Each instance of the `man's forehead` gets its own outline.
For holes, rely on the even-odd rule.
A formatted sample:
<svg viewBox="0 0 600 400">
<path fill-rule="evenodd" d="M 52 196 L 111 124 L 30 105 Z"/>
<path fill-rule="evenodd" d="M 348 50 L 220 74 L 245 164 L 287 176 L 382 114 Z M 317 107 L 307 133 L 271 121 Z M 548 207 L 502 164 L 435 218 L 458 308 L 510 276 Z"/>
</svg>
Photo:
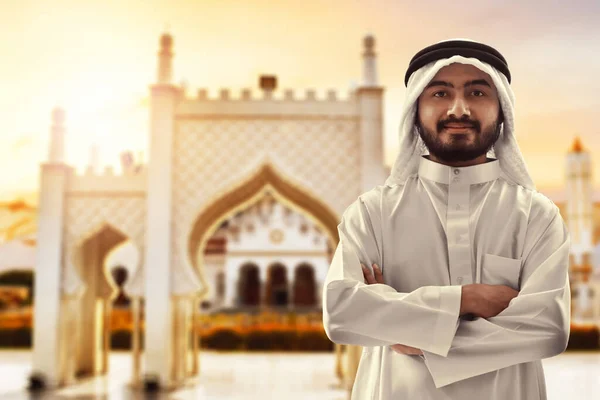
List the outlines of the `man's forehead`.
<svg viewBox="0 0 600 400">
<path fill-rule="evenodd" d="M 440 81 L 457 82 L 459 83 L 478 79 L 482 79 L 488 82 L 491 87 L 496 88 L 490 75 L 473 65 L 457 63 L 454 63 L 443 67 L 439 70 L 432 80 L 433 81 L 442 80 Z"/>
</svg>

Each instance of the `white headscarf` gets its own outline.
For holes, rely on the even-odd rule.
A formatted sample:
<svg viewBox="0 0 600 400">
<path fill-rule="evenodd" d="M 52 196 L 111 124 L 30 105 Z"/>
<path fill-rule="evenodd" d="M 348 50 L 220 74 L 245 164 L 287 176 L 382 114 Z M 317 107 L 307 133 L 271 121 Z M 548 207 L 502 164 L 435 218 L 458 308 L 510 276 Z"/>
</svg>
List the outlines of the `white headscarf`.
<svg viewBox="0 0 600 400">
<path fill-rule="evenodd" d="M 499 137 L 490 151 L 492 158 L 498 158 L 501 169 L 501 176 L 505 179 L 529 189 L 536 190 L 535 186 L 529 174 L 515 137 L 514 107 L 515 97 L 506 76 L 490 65 L 475 58 L 468 58 L 457 55 L 449 58 L 437 60 L 426 65 L 413 73 L 408 81 L 406 94 L 400 120 L 400 131 L 399 152 L 385 185 L 403 184 L 409 176 L 417 173 L 421 157 L 429 152 L 414 126 L 417 100 L 426 86 L 433 78 L 441 68 L 454 63 L 470 64 L 488 74 L 492 79 L 498 93 L 500 105 L 504 115 L 504 120 Z"/>
</svg>

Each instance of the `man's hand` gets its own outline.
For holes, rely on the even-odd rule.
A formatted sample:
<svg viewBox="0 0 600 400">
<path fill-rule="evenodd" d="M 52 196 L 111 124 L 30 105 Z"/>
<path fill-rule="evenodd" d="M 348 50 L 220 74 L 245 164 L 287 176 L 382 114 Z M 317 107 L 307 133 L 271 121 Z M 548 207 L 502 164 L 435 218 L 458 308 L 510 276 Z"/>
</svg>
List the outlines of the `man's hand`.
<svg viewBox="0 0 600 400">
<path fill-rule="evenodd" d="M 385 284 L 382 272 L 378 265 L 374 263 L 373 268 L 374 273 L 371 272 L 371 270 L 361 263 L 364 278 L 366 284 Z M 423 355 L 422 351 L 419 349 L 401 344 L 390 345 L 390 348 L 397 353 L 401 354 L 410 355 Z"/>
<path fill-rule="evenodd" d="M 381 270 L 377 264 L 373 263 L 373 267 L 374 275 L 371 271 L 371 270 L 361 263 L 364 279 L 365 277 L 365 283 L 370 284 L 375 284 L 377 283 L 384 284 L 384 282 L 383 275 Z"/>
<path fill-rule="evenodd" d="M 461 314 L 463 310 L 476 316 L 484 318 L 494 317 L 507 308 L 511 300 L 518 295 L 519 292 L 507 286 L 503 285 L 472 284 L 462 286 L 463 296 L 461 304 Z"/>
<path fill-rule="evenodd" d="M 412 347 L 400 344 L 394 344 L 396 345 L 391 345 L 390 348 L 397 353 L 401 354 L 410 355 L 423 355 L 423 352 L 419 349 Z"/>
</svg>

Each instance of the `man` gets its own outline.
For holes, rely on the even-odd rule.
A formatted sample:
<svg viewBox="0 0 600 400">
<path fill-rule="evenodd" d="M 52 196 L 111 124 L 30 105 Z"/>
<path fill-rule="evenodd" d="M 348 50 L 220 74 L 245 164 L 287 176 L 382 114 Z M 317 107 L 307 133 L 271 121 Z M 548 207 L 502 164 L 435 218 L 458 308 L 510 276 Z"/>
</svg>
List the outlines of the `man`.
<svg viewBox="0 0 600 400">
<path fill-rule="evenodd" d="M 363 194 L 347 208 L 338 227 L 340 239 L 323 287 L 323 320 L 327 336 L 336 343 L 364 346 L 352 392 L 352 399 L 455 399 L 518 400 L 547 399 L 541 359 L 558 355 L 566 349 L 570 323 L 570 294 L 568 271 L 570 236 L 555 204 L 535 189 L 517 145 L 514 124 L 514 96 L 510 86 L 511 76 L 505 58 L 491 46 L 466 40 L 452 40 L 434 44 L 417 53 L 410 63 L 405 79 L 407 90 L 401 117 L 400 150 L 388 181 Z"/>
</svg>

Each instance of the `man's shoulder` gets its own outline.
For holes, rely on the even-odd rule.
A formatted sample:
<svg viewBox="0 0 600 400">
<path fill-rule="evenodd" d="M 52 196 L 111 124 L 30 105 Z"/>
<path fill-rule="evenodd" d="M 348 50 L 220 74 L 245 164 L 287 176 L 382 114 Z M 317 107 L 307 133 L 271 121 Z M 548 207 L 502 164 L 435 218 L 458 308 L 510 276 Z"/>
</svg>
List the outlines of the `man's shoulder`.
<svg viewBox="0 0 600 400">
<path fill-rule="evenodd" d="M 502 179 L 502 182 L 506 185 L 513 187 L 513 190 L 517 190 L 516 198 L 525 201 L 529 201 L 529 211 L 530 219 L 544 215 L 548 215 L 552 216 L 560 210 L 553 201 L 545 195 L 535 189 L 525 187 L 521 185 Z"/>
<path fill-rule="evenodd" d="M 379 202 L 384 191 L 385 186 L 383 185 L 378 185 L 367 191 L 358 196 L 358 199 L 365 203 L 370 205 L 373 204 L 379 203 Z"/>
<path fill-rule="evenodd" d="M 355 216 L 368 212 L 369 216 L 377 215 L 380 211 L 382 195 L 384 197 L 386 190 L 386 185 L 379 185 L 361 194 L 348 206 L 344 212 L 344 217 Z"/>
<path fill-rule="evenodd" d="M 529 223 L 538 222 L 542 224 L 546 224 L 550 222 L 556 215 L 560 213 L 559 207 L 549 198 L 545 195 L 541 193 L 536 190 L 531 190 L 531 199 L 529 215 Z"/>
<path fill-rule="evenodd" d="M 532 193 L 532 199 L 531 204 L 532 208 L 539 209 L 540 211 L 549 212 L 557 211 L 558 207 L 551 199 L 542 193 L 535 190 Z"/>
<path fill-rule="evenodd" d="M 370 211 L 368 212 L 381 212 L 382 203 L 392 198 L 396 199 L 400 197 L 400 193 L 404 190 L 404 185 L 395 185 L 391 186 L 387 185 L 378 185 L 358 196 L 357 202 L 360 203 Z"/>
</svg>

